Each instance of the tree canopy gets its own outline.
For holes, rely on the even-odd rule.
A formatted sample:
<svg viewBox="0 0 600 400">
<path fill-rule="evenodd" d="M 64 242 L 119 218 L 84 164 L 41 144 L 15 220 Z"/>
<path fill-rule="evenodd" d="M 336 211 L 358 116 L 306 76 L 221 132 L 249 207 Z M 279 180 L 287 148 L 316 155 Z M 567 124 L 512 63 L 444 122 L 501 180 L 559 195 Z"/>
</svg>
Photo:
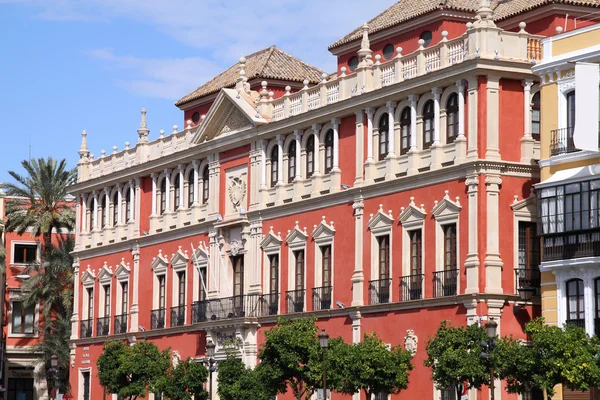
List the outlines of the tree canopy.
<svg viewBox="0 0 600 400">
<path fill-rule="evenodd" d="M 164 397 L 173 400 L 204 400 L 208 398 L 208 393 L 204 386 L 209 374 L 208 370 L 203 364 L 188 358 L 189 359 L 177 361 L 176 365 L 172 365 L 166 373 L 157 380 L 156 387 L 157 391 L 163 393 Z"/>
<path fill-rule="evenodd" d="M 226 359 L 219 362 L 218 387 L 218 391 L 219 397 L 223 400 L 271 400 L 276 396 L 276 391 L 273 387 L 272 381 L 265 365 L 260 364 L 253 369 L 246 367 L 241 359 L 236 356 L 233 352 L 229 352 Z"/>
</svg>

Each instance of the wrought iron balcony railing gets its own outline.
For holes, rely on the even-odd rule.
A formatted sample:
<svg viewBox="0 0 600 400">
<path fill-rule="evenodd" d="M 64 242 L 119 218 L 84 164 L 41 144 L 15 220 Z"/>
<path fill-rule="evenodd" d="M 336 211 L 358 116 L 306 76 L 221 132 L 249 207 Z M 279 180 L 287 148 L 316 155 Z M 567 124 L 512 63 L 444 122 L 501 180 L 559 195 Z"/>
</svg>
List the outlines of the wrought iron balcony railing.
<svg viewBox="0 0 600 400">
<path fill-rule="evenodd" d="M 542 261 L 549 261 L 587 257 L 596 257 L 600 256 L 600 230 L 592 230 L 588 231 L 571 232 L 559 234 L 555 234 L 543 237 L 542 242 Z"/>
<path fill-rule="evenodd" d="M 433 292 L 435 298 L 441 297 L 454 296 L 458 294 L 458 277 L 459 269 L 451 269 L 449 270 L 438 271 L 433 273 Z"/>
<path fill-rule="evenodd" d="M 262 305 L 261 316 L 268 316 L 277 315 L 279 311 L 279 293 L 270 293 L 262 296 Z"/>
<path fill-rule="evenodd" d="M 566 322 L 566 324 L 575 326 L 583 328 L 585 328 L 585 319 L 567 319 Z"/>
<path fill-rule="evenodd" d="M 390 295 L 390 291 L 392 279 L 387 279 L 373 280 L 369 281 L 369 304 L 383 304 L 391 302 Z"/>
<path fill-rule="evenodd" d="M 300 289 L 302 290 L 286 291 L 287 307 L 287 313 L 296 313 L 305 311 L 305 303 L 304 299 L 306 290 L 304 289 Z"/>
<path fill-rule="evenodd" d="M 192 323 L 196 323 L 203 322 L 207 321 L 207 313 L 208 303 L 207 299 L 202 301 L 197 301 L 192 304 Z"/>
<path fill-rule="evenodd" d="M 127 320 L 128 314 L 124 313 L 126 314 L 116 315 L 114 318 L 114 333 L 117 334 L 127 333 Z"/>
<path fill-rule="evenodd" d="M 163 308 L 159 309 L 153 310 L 151 312 L 151 329 L 160 329 L 165 328 L 165 320 L 166 310 Z"/>
<path fill-rule="evenodd" d="M 185 325 L 185 305 L 179 305 L 181 306 L 176 306 L 171 308 L 171 312 L 170 325 L 172 327 Z"/>
<path fill-rule="evenodd" d="M 216 299 L 210 299 L 194 302 L 192 306 L 192 319 L 193 323 L 218 320 L 230 318 L 256 317 L 261 315 L 261 294 L 249 294 Z"/>
<path fill-rule="evenodd" d="M 423 288 L 424 274 L 415 274 L 417 275 L 402 276 L 400 279 L 400 301 L 418 300 L 423 298 Z"/>
<path fill-rule="evenodd" d="M 536 268 L 532 269 L 525 269 L 521 268 L 515 270 L 515 287 L 517 291 L 522 288 L 534 288 L 534 295 L 540 295 L 540 286 L 541 282 L 540 273 L 539 269 Z"/>
<path fill-rule="evenodd" d="M 557 129 L 551 131 L 551 137 L 550 152 L 552 156 L 574 152 L 579 151 L 579 150 L 575 148 L 573 137 L 574 127 L 566 127 L 568 128 Z"/>
<path fill-rule="evenodd" d="M 332 286 L 325 286 L 323 287 L 313 288 L 313 309 L 314 311 L 331 309 L 332 301 Z"/>
<path fill-rule="evenodd" d="M 92 337 L 92 327 L 93 321 L 92 319 L 88 319 L 86 320 L 81 320 L 80 323 L 80 338 L 88 338 Z"/>
<path fill-rule="evenodd" d="M 110 317 L 108 316 L 104 316 L 106 317 L 101 317 L 97 318 L 96 327 L 96 335 L 99 336 L 107 336 L 109 335 L 110 325 Z"/>
</svg>

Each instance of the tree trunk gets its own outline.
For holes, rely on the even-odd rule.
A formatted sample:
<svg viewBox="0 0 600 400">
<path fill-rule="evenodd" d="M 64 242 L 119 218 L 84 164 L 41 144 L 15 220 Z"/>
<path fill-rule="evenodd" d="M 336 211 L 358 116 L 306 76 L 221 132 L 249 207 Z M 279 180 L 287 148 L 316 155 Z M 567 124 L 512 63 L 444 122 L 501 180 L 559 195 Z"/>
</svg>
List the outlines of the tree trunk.
<svg viewBox="0 0 600 400">
<path fill-rule="evenodd" d="M 52 234 L 53 226 L 51 225 L 50 224 L 49 231 L 45 233 L 43 233 L 44 251 L 46 251 L 51 247 L 52 243 Z"/>
</svg>

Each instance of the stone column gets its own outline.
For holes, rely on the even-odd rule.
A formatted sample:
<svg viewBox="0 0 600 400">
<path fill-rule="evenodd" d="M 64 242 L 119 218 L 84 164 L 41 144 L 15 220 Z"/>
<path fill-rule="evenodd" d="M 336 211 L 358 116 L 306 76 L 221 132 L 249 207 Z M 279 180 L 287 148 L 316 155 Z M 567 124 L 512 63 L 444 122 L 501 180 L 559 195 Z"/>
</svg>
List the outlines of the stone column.
<svg viewBox="0 0 600 400">
<path fill-rule="evenodd" d="M 220 260 L 220 248 L 217 237 L 217 231 L 212 228 L 209 232 L 209 263 L 207 269 L 207 273 L 208 299 L 214 299 L 219 297 L 219 289 L 218 285 L 219 279 L 219 272 L 221 263 Z"/>
<path fill-rule="evenodd" d="M 170 196 L 171 190 L 171 178 L 170 180 L 171 169 L 166 168 L 164 171 L 165 177 L 165 191 L 164 195 L 166 196 L 165 205 L 165 214 L 167 214 L 171 212 Z"/>
<path fill-rule="evenodd" d="M 91 226 L 92 230 L 97 230 L 98 228 L 99 223 L 98 218 L 98 195 L 96 190 L 95 189 L 92 193 L 93 197 L 93 211 L 92 211 L 94 215 L 94 223 L 92 227 Z"/>
<path fill-rule="evenodd" d="M 131 202 L 132 200 L 131 211 L 131 221 L 133 221 L 134 227 L 134 236 L 139 238 L 140 232 L 140 227 L 141 217 L 140 219 L 141 211 L 141 177 L 136 177 L 134 181 L 133 178 L 130 182 L 132 193 Z M 155 196 L 152 197 L 155 199 Z"/>
<path fill-rule="evenodd" d="M 467 280 L 465 294 L 479 293 L 479 270 L 478 241 L 478 183 L 479 185 L 478 175 L 475 173 L 467 176 L 466 182 L 468 197 L 468 231 L 467 235 L 468 243 L 467 257 L 465 263 L 466 276 Z"/>
<path fill-rule="evenodd" d="M 417 139 L 417 109 L 418 95 L 410 94 L 408 98 L 410 102 L 411 119 L 410 136 L 410 147 L 408 151 L 408 169 L 407 171 L 408 175 L 413 175 L 417 173 L 420 166 L 420 161 L 418 156 Z"/>
<path fill-rule="evenodd" d="M 199 160 L 194 160 L 193 163 L 193 180 L 192 184 L 194 187 L 193 201 L 193 205 L 195 206 L 199 204 Z"/>
<path fill-rule="evenodd" d="M 443 149 L 441 148 L 440 133 L 440 99 L 442 92 L 442 88 L 435 88 L 431 90 L 434 97 L 434 121 L 433 140 L 431 148 L 431 169 L 437 169 L 441 167 L 443 160 Z"/>
<path fill-rule="evenodd" d="M 374 108 L 366 108 L 365 112 L 367 116 L 367 163 L 373 162 L 373 119 L 375 111 Z"/>
<path fill-rule="evenodd" d="M 389 127 L 388 138 L 388 158 L 395 158 L 395 112 L 396 102 L 389 101 L 385 103 L 388 110 L 388 123 Z"/>
<path fill-rule="evenodd" d="M 219 153 L 214 153 L 211 158 L 212 160 L 209 164 L 209 190 L 210 196 L 209 207 L 211 215 L 215 216 L 219 213 L 220 195 L 220 168 Z"/>
<path fill-rule="evenodd" d="M 75 340 L 79 338 L 78 319 L 79 318 L 80 304 L 79 288 L 81 284 L 79 276 L 80 260 L 76 254 L 74 257 L 73 269 L 74 297 L 73 311 L 71 319 L 71 334 L 70 339 Z"/>
<path fill-rule="evenodd" d="M 336 192 L 341 190 L 341 171 L 339 167 L 339 126 L 341 121 L 337 118 L 332 118 L 331 122 L 333 129 L 333 163 L 332 168 L 330 172 L 331 178 L 331 192 Z"/>
<path fill-rule="evenodd" d="M 294 187 L 293 196 L 293 201 L 299 201 L 303 193 L 303 189 L 302 168 L 304 168 L 304 164 L 302 161 L 302 152 L 301 141 L 302 131 L 299 129 L 295 129 L 294 132 L 296 151 L 296 161 L 295 176 L 293 182 L 293 189 Z"/>
<path fill-rule="evenodd" d="M 319 135 L 321 128 L 321 124 L 313 124 L 312 127 L 314 138 L 314 172 L 312 176 L 312 182 L 311 195 L 316 196 L 320 195 L 321 185 L 320 160 L 321 155 L 320 148 L 321 148 Z"/>
<path fill-rule="evenodd" d="M 534 149 L 534 140 L 532 136 L 531 105 L 531 88 L 534 82 L 530 80 L 524 80 L 522 83 L 524 90 L 524 99 L 523 103 L 524 115 L 524 135 L 521 141 L 521 162 L 530 164 L 532 162 Z"/>
<path fill-rule="evenodd" d="M 139 256 L 140 258 L 140 253 L 138 244 L 136 243 L 133 248 L 131 253 L 133 258 L 133 296 L 131 305 L 130 310 L 130 332 L 137 332 L 139 325 L 139 285 L 140 263 Z"/>
<path fill-rule="evenodd" d="M 471 76 L 467 78 L 468 88 L 468 130 L 467 153 L 467 159 L 475 159 L 479 158 L 478 151 L 478 76 Z"/>
<path fill-rule="evenodd" d="M 80 233 L 81 235 L 83 221 L 85 220 L 85 215 L 82 216 L 82 206 L 81 204 L 82 200 L 82 196 L 78 193 L 75 197 L 76 205 L 76 215 L 75 238 L 75 247 L 79 246 L 80 242 Z"/>
<path fill-rule="evenodd" d="M 278 152 L 278 161 L 277 159 L 278 165 L 277 182 L 278 186 L 283 184 L 283 136 L 279 134 L 276 137 Z"/>
<path fill-rule="evenodd" d="M 363 218 L 364 212 L 364 201 L 361 195 L 354 199 L 353 205 L 355 221 L 355 243 L 354 247 L 355 255 L 354 271 L 351 279 L 352 283 L 352 291 L 353 295 L 352 306 L 360 306 L 364 305 L 364 284 L 363 261 L 363 249 L 364 245 L 363 240 L 363 226 L 364 222 Z"/>
<path fill-rule="evenodd" d="M 87 208 L 87 199 L 88 195 L 84 193 L 84 194 L 81 195 L 81 209 L 82 207 L 81 216 L 81 232 L 83 233 L 87 233 L 88 229 L 87 224 L 87 214 L 89 210 Z"/>
<path fill-rule="evenodd" d="M 117 186 L 117 204 L 112 206 L 117 207 L 117 219 L 116 224 L 120 226 L 123 222 L 122 215 L 123 193 L 122 195 L 123 187 L 120 183 Z"/>
<path fill-rule="evenodd" d="M 487 77 L 487 119 L 486 131 L 487 136 L 486 151 L 486 159 L 490 160 L 499 161 L 502 159 L 499 150 L 499 113 L 500 109 L 499 100 L 499 83 L 500 77 L 491 75 Z"/>
<path fill-rule="evenodd" d="M 248 285 L 250 293 L 262 294 L 262 283 L 261 279 L 262 273 L 262 261 L 261 257 L 262 253 L 260 246 L 262 239 L 262 221 L 260 218 L 250 222 L 250 239 L 247 246 L 249 264 L 249 280 Z"/>
<path fill-rule="evenodd" d="M 362 185 L 363 179 L 364 157 L 364 127 L 363 123 L 364 119 L 364 113 L 362 110 L 355 112 L 356 121 L 355 124 L 355 136 L 356 144 L 355 163 L 355 167 L 356 171 L 355 176 L 354 186 L 358 186 Z"/>
<path fill-rule="evenodd" d="M 499 228 L 499 193 L 502 180 L 499 173 L 487 173 L 485 182 L 486 188 L 487 219 L 486 224 L 487 228 L 486 257 L 484 262 L 486 270 L 486 293 L 503 293 L 502 288 L 502 269 L 503 263 L 500 256 L 499 245 L 500 235 Z"/>
<path fill-rule="evenodd" d="M 455 144 L 456 154 L 455 161 L 457 164 L 462 162 L 466 159 L 467 149 L 467 141 L 465 135 L 465 109 L 464 105 L 465 99 L 464 93 L 465 87 L 463 80 L 458 80 L 456 83 L 458 94 L 458 134 L 455 140 Z"/>
<path fill-rule="evenodd" d="M 157 176 L 156 172 L 151 174 L 152 184 L 152 195 L 151 216 L 155 216 L 157 213 L 157 206 L 156 202 L 157 192 Z"/>
<path fill-rule="evenodd" d="M 179 180 L 180 184 L 178 188 L 175 188 L 175 190 L 179 190 L 179 204 L 175 205 L 180 209 L 183 209 L 184 205 L 184 168 L 185 166 L 181 164 L 178 165 Z"/>
<path fill-rule="evenodd" d="M 102 227 L 100 228 L 109 227 L 110 225 L 110 215 L 111 217 L 110 208 L 110 188 L 105 186 L 104 190 L 105 202 L 105 207 L 103 212 L 103 216 Z"/>
</svg>

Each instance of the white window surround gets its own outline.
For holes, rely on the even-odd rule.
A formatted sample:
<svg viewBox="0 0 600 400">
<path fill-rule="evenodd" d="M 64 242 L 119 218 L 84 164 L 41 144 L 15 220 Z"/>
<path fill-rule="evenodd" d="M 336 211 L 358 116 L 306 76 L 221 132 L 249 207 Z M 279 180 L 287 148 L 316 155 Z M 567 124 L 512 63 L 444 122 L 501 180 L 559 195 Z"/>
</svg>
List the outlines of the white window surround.
<svg viewBox="0 0 600 400">
<path fill-rule="evenodd" d="M 187 251 L 183 252 L 181 246 L 179 246 L 178 251 L 172 255 L 170 262 L 172 267 L 173 274 L 172 297 L 172 307 L 180 306 L 184 306 L 187 304 L 189 296 L 188 290 L 188 277 L 187 270 L 189 259 Z M 178 273 L 180 272 L 184 272 L 185 280 L 185 304 L 179 304 L 179 284 Z"/>
<path fill-rule="evenodd" d="M 334 280 L 334 236 L 336 231 L 332 220 L 328 225 L 324 215 L 320 224 L 315 226 L 311 235 L 315 243 L 318 250 L 314 252 L 315 261 L 314 262 L 314 287 L 323 287 L 322 266 L 322 246 L 331 246 L 330 259 L 330 280 L 332 288 L 331 298 L 334 298 L 333 294 L 334 286 L 333 284 Z"/>
<path fill-rule="evenodd" d="M 398 219 L 403 228 L 402 239 L 402 276 L 406 276 L 411 275 L 410 261 L 410 239 L 409 232 L 417 230 L 421 230 L 421 274 L 425 274 L 424 256 L 425 254 L 425 226 L 424 222 L 427 214 L 422 203 L 419 209 L 414 202 L 414 197 L 411 196 L 409 206 L 406 208 L 402 207 L 401 212 Z"/>
<path fill-rule="evenodd" d="M 200 243 L 199 247 L 195 250 L 192 256 L 193 266 L 194 264 L 193 273 L 193 284 L 192 299 L 194 302 L 199 301 L 199 289 L 204 283 L 207 295 L 209 286 L 208 277 L 209 279 L 208 273 L 209 253 L 205 248 L 204 244 Z M 207 279 L 206 282 L 201 282 L 199 270 L 206 269 L 206 275 Z"/>
<path fill-rule="evenodd" d="M 567 99 L 566 97 L 568 93 L 576 89 L 574 73 L 574 70 L 568 72 L 561 78 L 557 80 L 559 90 L 557 91 L 558 99 L 558 128 L 561 129 L 567 128 Z"/>
<path fill-rule="evenodd" d="M 121 262 L 117 267 L 115 271 L 115 277 L 118 284 L 116 298 L 116 315 L 129 314 L 131 310 L 123 310 L 122 308 L 123 298 L 122 283 L 127 283 L 130 290 L 129 279 L 131 270 L 129 264 L 125 264 L 124 258 Z M 126 304 L 130 304 L 129 298 Z"/>
<path fill-rule="evenodd" d="M 380 204 L 378 212 L 375 214 L 370 214 L 370 218 L 367 225 L 371 233 L 371 271 L 370 275 L 372 280 L 379 280 L 378 266 L 379 260 L 378 241 L 378 237 L 385 236 L 389 236 L 390 249 L 389 256 L 389 276 L 392 277 L 393 270 L 392 241 L 392 227 L 395 221 L 391 210 L 388 211 L 388 214 L 384 213 L 382 204 Z"/>
<path fill-rule="evenodd" d="M 528 198 L 518 201 L 518 196 L 514 195 L 514 202 L 510 206 L 513 211 L 513 243 L 514 253 L 513 265 L 515 270 L 519 268 L 519 222 L 537 222 L 537 197 L 532 194 Z M 517 293 L 517 289 L 515 286 L 515 293 Z"/>
<path fill-rule="evenodd" d="M 37 338 L 39 333 L 39 303 L 36 304 L 34 310 L 33 333 L 30 334 L 26 333 L 12 333 L 12 311 L 14 310 L 13 303 L 22 301 L 22 292 L 19 290 L 9 292 L 10 312 L 7 319 L 8 321 L 8 332 L 7 337 L 12 338 Z"/>
<path fill-rule="evenodd" d="M 96 276 L 91 270 L 88 264 L 87 270 L 82 274 L 81 279 L 82 284 L 85 290 L 82 301 L 82 305 L 81 320 L 93 319 L 95 317 L 92 315 L 88 315 L 89 306 L 88 301 L 89 303 L 89 298 L 88 294 L 87 289 L 95 290 Z"/>
<path fill-rule="evenodd" d="M 106 261 L 97 276 L 99 282 L 102 289 L 102 292 L 99 297 L 98 302 L 98 317 L 105 317 L 111 315 L 105 315 L 105 298 L 104 287 L 107 286 L 109 287 L 109 297 L 112 298 L 112 284 L 113 273 L 109 266 L 108 268 Z"/>
<path fill-rule="evenodd" d="M 459 215 L 462 208 L 459 201 L 459 197 L 455 197 L 455 201 L 450 200 L 449 191 L 445 191 L 445 195 L 441 202 L 436 201 L 433 209 L 432 210 L 432 215 L 436 221 L 435 236 L 436 250 L 436 271 L 441 271 L 445 269 L 444 264 L 444 234 L 443 225 L 456 224 L 456 251 L 457 269 L 460 269 L 460 222 Z"/>
<path fill-rule="evenodd" d="M 300 230 L 298 221 L 297 220 L 294 229 L 288 232 L 285 240 L 288 245 L 288 290 L 292 291 L 295 290 L 295 267 L 296 263 L 294 253 L 296 251 L 304 251 L 304 280 L 303 285 L 306 294 L 307 264 L 306 250 L 308 235 L 306 229 Z"/>
<path fill-rule="evenodd" d="M 36 256 L 36 263 L 41 263 L 41 243 L 37 241 L 30 241 L 12 240 L 11 243 L 11 255 L 10 266 L 21 267 L 25 267 L 29 264 L 25 263 L 15 263 L 14 261 L 15 249 L 15 245 L 19 244 L 24 245 L 37 245 Z"/>
<path fill-rule="evenodd" d="M 279 256 L 278 275 L 281 278 L 281 246 L 283 241 L 279 232 L 276 235 L 272 227 L 270 227 L 270 231 L 263 239 L 260 244 L 260 246 L 263 251 L 263 293 L 268 295 L 270 288 L 270 277 L 271 270 L 269 257 L 275 255 Z M 279 281 L 279 286 L 282 284 Z M 278 286 L 278 293 L 280 289 Z"/>
<path fill-rule="evenodd" d="M 153 260 L 151 264 L 151 268 L 154 273 L 153 292 L 153 310 L 158 309 L 159 305 L 159 285 L 158 276 L 165 276 L 165 289 L 166 291 L 168 281 L 167 270 L 168 265 L 168 261 L 162 254 L 162 250 L 159 250 L 159 254 Z M 165 308 L 166 306 L 166 297 L 165 299 Z M 165 291 L 165 297 L 167 294 Z"/>
<path fill-rule="evenodd" d="M 88 374 L 89 372 L 89 386 L 88 384 L 89 391 L 88 395 L 89 394 L 88 398 L 92 400 L 92 386 L 93 388 L 92 382 L 93 376 L 94 378 L 92 371 L 92 366 L 85 368 L 79 368 L 78 381 L 78 394 L 79 394 L 78 398 L 83 399 L 84 381 L 83 374 L 87 372 Z"/>
</svg>

